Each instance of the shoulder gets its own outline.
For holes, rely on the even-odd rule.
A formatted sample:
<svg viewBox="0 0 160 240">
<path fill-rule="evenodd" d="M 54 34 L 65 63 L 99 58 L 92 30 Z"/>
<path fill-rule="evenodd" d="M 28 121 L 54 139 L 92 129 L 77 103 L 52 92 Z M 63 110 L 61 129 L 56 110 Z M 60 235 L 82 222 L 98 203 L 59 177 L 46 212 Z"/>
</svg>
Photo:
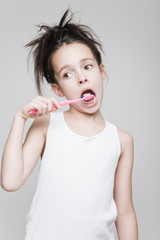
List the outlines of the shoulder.
<svg viewBox="0 0 160 240">
<path fill-rule="evenodd" d="M 118 133 L 121 147 L 121 154 L 122 154 L 127 150 L 125 149 L 132 148 L 133 148 L 134 144 L 134 139 L 132 135 L 128 132 L 119 128 L 117 128 Z"/>
</svg>

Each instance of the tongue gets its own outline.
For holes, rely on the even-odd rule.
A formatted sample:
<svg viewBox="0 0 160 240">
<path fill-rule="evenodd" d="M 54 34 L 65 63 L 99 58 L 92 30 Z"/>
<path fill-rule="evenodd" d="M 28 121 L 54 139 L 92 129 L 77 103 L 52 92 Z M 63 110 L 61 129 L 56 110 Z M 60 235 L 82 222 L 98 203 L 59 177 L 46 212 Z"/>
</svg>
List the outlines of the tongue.
<svg viewBox="0 0 160 240">
<path fill-rule="evenodd" d="M 85 93 L 81 96 L 84 97 L 85 97 L 89 95 L 92 95 L 93 97 L 87 100 L 88 99 L 85 100 L 84 98 L 84 102 L 92 102 L 94 99 L 94 94 L 90 92 L 91 93 Z"/>
<path fill-rule="evenodd" d="M 92 99 L 86 100 L 83 101 L 85 102 L 92 102 L 93 101 L 93 97 Z"/>
</svg>

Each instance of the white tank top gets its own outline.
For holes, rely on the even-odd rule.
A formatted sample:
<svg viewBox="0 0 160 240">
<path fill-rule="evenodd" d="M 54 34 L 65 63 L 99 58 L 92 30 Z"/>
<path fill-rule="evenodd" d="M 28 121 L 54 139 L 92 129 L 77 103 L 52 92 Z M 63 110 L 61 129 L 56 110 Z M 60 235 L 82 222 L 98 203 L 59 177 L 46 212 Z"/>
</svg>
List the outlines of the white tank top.
<svg viewBox="0 0 160 240">
<path fill-rule="evenodd" d="M 114 240 L 114 224 L 117 217 L 117 209 L 113 198 L 114 178 L 116 168 L 120 154 L 120 142 L 118 136 L 117 127 L 106 119 L 106 126 L 104 130 L 94 136 L 88 137 L 77 134 L 70 129 L 67 125 L 64 118 L 63 112 L 50 113 L 50 120 L 48 128 L 45 151 L 41 161 L 40 170 L 36 192 L 32 202 L 30 210 L 27 216 L 26 236 L 25 240 Z"/>
</svg>

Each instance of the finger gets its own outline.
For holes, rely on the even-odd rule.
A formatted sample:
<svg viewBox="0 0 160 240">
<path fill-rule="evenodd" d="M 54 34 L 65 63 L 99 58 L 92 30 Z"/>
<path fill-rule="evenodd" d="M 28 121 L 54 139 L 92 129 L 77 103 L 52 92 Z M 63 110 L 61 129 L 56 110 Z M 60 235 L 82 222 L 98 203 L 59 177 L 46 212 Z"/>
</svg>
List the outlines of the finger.
<svg viewBox="0 0 160 240">
<path fill-rule="evenodd" d="M 36 101 L 35 99 L 36 103 L 40 105 L 40 108 L 38 110 L 39 114 L 42 114 L 43 115 L 48 113 L 48 105 L 46 101 L 41 101 L 43 100 L 36 99 Z"/>
<path fill-rule="evenodd" d="M 62 107 L 59 102 L 59 101 L 53 98 L 50 98 L 50 100 L 51 100 L 53 104 L 57 106 L 57 108 L 61 109 Z M 52 107 L 53 107 L 53 106 L 52 105 Z"/>
<path fill-rule="evenodd" d="M 48 108 L 48 112 L 54 111 L 58 109 L 57 108 L 61 109 L 62 107 L 56 99 L 52 98 L 45 98 L 40 100 L 42 101 L 42 102 L 46 104 Z M 39 102 L 39 99 L 38 100 Z"/>
<path fill-rule="evenodd" d="M 47 106 L 47 112 L 49 112 L 53 111 L 53 104 L 54 104 L 52 99 L 48 98 L 44 98 L 40 100 L 41 99 L 38 99 L 39 102 L 39 100 L 43 103 Z M 56 109 L 57 109 L 57 108 L 56 107 Z"/>
<path fill-rule="evenodd" d="M 53 109 L 53 104 L 52 100 L 49 100 L 48 105 L 48 111 L 51 112 L 55 109 Z"/>
<path fill-rule="evenodd" d="M 58 100 L 57 100 L 54 98 L 47 98 L 40 96 L 39 96 L 35 98 L 34 101 L 42 106 L 43 109 L 42 112 L 40 111 L 39 110 L 40 114 L 45 114 L 49 112 L 57 110 L 57 108 L 61 109 L 63 107 L 59 104 Z M 54 105 L 56 106 L 53 106 Z"/>
<path fill-rule="evenodd" d="M 43 112 L 43 108 L 41 104 L 37 102 L 35 102 L 31 104 L 30 109 L 28 112 L 31 110 L 37 110 L 37 113 L 40 114 Z"/>
</svg>

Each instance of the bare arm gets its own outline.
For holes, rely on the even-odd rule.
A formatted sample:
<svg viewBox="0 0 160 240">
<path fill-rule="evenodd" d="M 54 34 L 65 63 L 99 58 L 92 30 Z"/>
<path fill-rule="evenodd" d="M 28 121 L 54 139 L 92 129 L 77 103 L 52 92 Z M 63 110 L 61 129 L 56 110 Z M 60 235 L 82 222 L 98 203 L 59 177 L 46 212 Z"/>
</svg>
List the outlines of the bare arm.
<svg viewBox="0 0 160 240">
<path fill-rule="evenodd" d="M 2 158 L 2 166 L 1 181 L 2 187 L 6 190 L 10 191 L 14 191 L 20 188 L 23 184 L 30 173 L 36 164 L 42 150 L 44 143 L 44 135 L 43 135 L 39 125 L 42 125 L 38 119 L 35 120 L 29 131 L 24 144 L 22 144 L 25 121 L 20 116 L 16 115 L 13 122 L 10 133 L 7 140 L 4 150 Z M 28 140 L 29 137 L 30 143 Z"/>
<path fill-rule="evenodd" d="M 10 132 L 4 148 L 2 159 L 1 176 L 1 185 L 5 190 L 10 191 L 15 191 L 19 189 L 24 183 L 34 168 L 43 150 L 45 143 L 45 136 L 48 125 L 49 119 L 49 115 L 45 115 L 53 110 L 53 103 L 57 105 L 57 107 L 61 108 L 57 101 L 54 99 L 47 99 L 42 97 L 38 97 L 22 107 L 16 114 L 14 118 Z M 29 130 L 26 137 L 26 138 L 23 144 L 23 140 L 24 128 L 26 121 L 30 116 L 28 115 L 28 111 L 35 108 L 39 111 L 39 112 L 31 117 L 37 117 L 34 121 Z M 37 116 L 42 116 L 38 118 Z"/>
<path fill-rule="evenodd" d="M 121 154 L 117 168 L 115 176 L 114 196 L 117 207 L 118 212 L 118 216 L 116 222 L 116 226 L 119 239 L 120 240 L 138 240 L 138 228 L 136 216 L 134 209 L 132 198 L 132 171 L 133 167 L 134 151 L 134 143 L 133 139 L 131 135 L 119 129 L 119 133 L 121 145 L 121 150 L 122 148 Z"/>
</svg>

